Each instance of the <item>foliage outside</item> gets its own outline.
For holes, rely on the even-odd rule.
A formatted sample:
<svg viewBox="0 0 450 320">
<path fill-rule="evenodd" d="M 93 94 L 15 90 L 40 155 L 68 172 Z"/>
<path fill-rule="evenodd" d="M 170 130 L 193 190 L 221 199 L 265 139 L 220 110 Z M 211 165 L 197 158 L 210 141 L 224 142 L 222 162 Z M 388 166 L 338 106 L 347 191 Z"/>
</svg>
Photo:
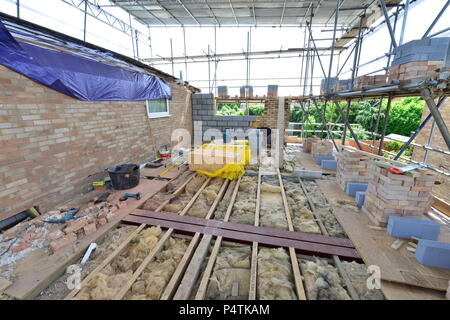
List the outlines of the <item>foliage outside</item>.
<svg viewBox="0 0 450 320">
<path fill-rule="evenodd" d="M 236 103 L 227 104 L 225 103 L 221 103 L 223 104 L 218 104 L 218 110 L 217 115 L 230 116 L 242 116 L 246 114 L 245 109 L 245 103 L 243 107 L 240 107 L 240 105 Z M 249 105 L 248 108 L 248 114 L 251 115 L 257 116 L 265 114 L 264 113 L 264 105 L 260 104 L 257 104 L 253 105 Z"/>
</svg>

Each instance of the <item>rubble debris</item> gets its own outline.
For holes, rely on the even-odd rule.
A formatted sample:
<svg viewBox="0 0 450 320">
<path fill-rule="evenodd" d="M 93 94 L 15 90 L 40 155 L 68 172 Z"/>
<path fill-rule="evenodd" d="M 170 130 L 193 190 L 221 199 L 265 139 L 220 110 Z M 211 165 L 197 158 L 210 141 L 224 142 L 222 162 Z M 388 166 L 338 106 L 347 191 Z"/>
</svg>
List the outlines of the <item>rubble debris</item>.
<svg viewBox="0 0 450 320">
<path fill-rule="evenodd" d="M 306 293 L 309 300 L 352 300 L 343 286 L 343 282 L 338 272 L 337 268 L 330 264 L 325 259 L 321 259 L 316 257 L 314 261 L 302 260 L 299 259 L 299 263 L 304 279 Z"/>
<path fill-rule="evenodd" d="M 250 283 L 250 265 L 251 247 L 247 246 L 235 248 L 222 247 L 219 252 L 214 267 L 208 286 L 206 294 L 206 299 L 213 300 L 241 300 L 248 299 Z"/>
<path fill-rule="evenodd" d="M 265 248 L 260 248 L 258 255 L 258 280 L 257 287 L 258 299 L 263 300 L 296 300 L 297 297 L 294 291 L 293 277 L 292 270 L 288 254 L 286 252 L 283 248 L 277 248 L 273 249 Z"/>
</svg>

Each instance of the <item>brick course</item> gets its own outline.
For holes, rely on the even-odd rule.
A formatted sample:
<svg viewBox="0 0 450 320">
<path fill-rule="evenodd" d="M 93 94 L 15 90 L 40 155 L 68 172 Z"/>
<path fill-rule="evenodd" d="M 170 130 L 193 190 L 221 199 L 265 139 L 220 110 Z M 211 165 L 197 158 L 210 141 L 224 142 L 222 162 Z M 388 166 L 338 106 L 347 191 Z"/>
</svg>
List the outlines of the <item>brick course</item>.
<svg viewBox="0 0 450 320">
<path fill-rule="evenodd" d="M 91 182 L 97 180 L 105 175 L 104 169 L 110 166 L 127 162 L 136 162 L 141 163 L 153 157 L 154 150 L 164 145 L 170 145 L 170 138 L 173 129 L 184 128 L 192 133 L 191 93 L 185 88 L 170 81 L 173 97 L 169 103 L 171 117 L 148 119 L 144 101 L 120 102 L 97 102 L 81 101 L 52 90 L 0 65 L 0 220 L 36 205 L 44 212 L 71 199 L 76 195 L 87 192 Z"/>
</svg>

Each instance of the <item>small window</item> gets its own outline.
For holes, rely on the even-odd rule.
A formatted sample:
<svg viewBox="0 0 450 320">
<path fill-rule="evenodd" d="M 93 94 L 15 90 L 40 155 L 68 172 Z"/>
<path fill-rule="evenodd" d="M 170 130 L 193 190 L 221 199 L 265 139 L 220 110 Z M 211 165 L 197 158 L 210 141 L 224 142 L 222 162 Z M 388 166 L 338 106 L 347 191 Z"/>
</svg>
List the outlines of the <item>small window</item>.
<svg viewBox="0 0 450 320">
<path fill-rule="evenodd" d="M 151 118 L 165 117 L 170 116 L 169 111 L 169 106 L 168 99 L 156 99 L 152 100 L 147 100 L 146 102 L 148 117 Z"/>
</svg>

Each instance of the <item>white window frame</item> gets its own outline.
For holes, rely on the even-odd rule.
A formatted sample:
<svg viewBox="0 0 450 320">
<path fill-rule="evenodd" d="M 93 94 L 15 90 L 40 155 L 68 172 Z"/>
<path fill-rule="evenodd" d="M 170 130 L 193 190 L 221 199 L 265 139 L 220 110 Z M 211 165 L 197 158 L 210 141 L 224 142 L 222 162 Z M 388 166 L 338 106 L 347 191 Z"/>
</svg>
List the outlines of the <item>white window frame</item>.
<svg viewBox="0 0 450 320">
<path fill-rule="evenodd" d="M 146 104 L 145 102 L 148 118 L 152 119 L 157 118 L 168 117 L 172 116 L 170 114 L 169 103 L 169 99 L 154 99 L 157 100 L 165 100 L 167 108 L 167 111 L 163 112 L 150 112 L 149 109 L 149 102 L 153 100 L 146 100 Z"/>
</svg>

